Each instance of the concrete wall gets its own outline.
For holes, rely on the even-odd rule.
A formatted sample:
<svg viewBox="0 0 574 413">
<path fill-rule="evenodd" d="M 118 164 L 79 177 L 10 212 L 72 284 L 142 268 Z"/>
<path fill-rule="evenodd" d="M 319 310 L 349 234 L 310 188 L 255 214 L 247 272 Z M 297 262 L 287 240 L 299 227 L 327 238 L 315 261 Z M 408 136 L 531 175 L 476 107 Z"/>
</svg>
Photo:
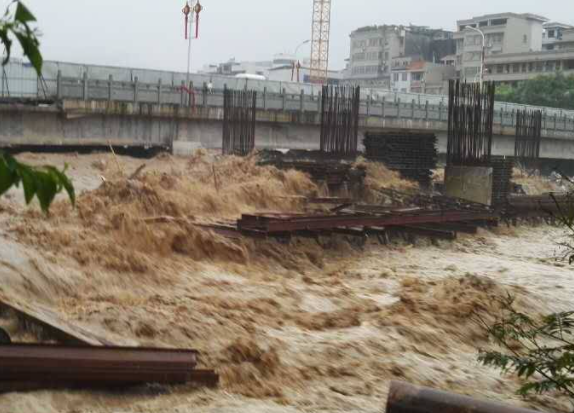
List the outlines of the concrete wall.
<svg viewBox="0 0 574 413">
<path fill-rule="evenodd" d="M 105 145 L 109 143 L 120 146 L 171 146 L 174 141 L 191 143 L 208 148 L 221 148 L 223 110 L 218 107 L 181 108 L 177 106 L 138 104 L 110 104 L 103 102 L 65 101 L 62 108 L 15 105 L 0 105 L 0 145 Z M 289 148 L 318 149 L 320 132 L 318 114 L 269 110 L 257 110 L 256 144 L 257 148 Z M 361 147 L 363 133 L 368 130 L 410 130 L 431 131 L 437 134 L 440 153 L 446 153 L 447 131 L 446 113 L 425 117 L 424 106 L 402 105 L 400 113 L 387 107 L 384 118 L 380 116 L 381 107 L 370 107 L 371 116 L 361 116 L 359 146 Z M 554 120 L 548 119 L 548 129 L 544 128 L 541 149 L 541 157 L 557 159 L 574 159 L 574 124 L 569 124 L 571 131 L 553 130 Z M 511 122 L 505 122 L 504 126 L 495 123 L 494 130 L 493 154 L 511 156 L 514 152 L 514 127 Z M 561 126 L 559 118 L 556 125 Z"/>
</svg>

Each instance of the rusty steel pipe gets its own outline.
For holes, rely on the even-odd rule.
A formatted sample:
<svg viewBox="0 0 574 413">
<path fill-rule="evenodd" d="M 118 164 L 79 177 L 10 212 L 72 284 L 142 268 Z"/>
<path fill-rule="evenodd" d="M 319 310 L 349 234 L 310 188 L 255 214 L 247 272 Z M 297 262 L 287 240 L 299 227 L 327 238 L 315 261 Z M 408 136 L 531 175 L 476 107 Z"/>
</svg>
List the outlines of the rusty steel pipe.
<svg viewBox="0 0 574 413">
<path fill-rule="evenodd" d="M 540 413 L 533 410 L 500 404 L 488 401 L 480 400 L 468 397 L 423 387 L 420 387 L 401 382 L 392 382 L 389 393 L 387 405 L 386 413 Z"/>
</svg>

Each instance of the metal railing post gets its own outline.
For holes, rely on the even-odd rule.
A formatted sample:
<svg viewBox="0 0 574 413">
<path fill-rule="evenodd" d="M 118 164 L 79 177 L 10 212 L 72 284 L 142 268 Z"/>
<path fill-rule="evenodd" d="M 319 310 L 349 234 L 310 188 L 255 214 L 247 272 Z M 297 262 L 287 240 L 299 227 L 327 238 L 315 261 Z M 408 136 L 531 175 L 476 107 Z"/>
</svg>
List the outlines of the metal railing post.
<svg viewBox="0 0 574 413">
<path fill-rule="evenodd" d="M 56 96 L 58 101 L 62 100 L 62 92 L 63 94 L 62 87 L 62 75 L 61 70 L 58 70 L 57 75 L 57 89 Z"/>
<path fill-rule="evenodd" d="M 304 111 L 304 90 L 302 89 L 300 93 L 300 113 L 302 114 Z"/>
<path fill-rule="evenodd" d="M 263 90 L 263 99 L 262 97 L 263 103 L 263 110 L 266 110 L 267 108 L 267 87 L 264 87 Z"/>
<path fill-rule="evenodd" d="M 136 76 L 134 79 L 133 85 L 134 91 L 134 97 L 133 101 L 136 105 L 138 103 L 139 93 L 139 78 Z"/>
<path fill-rule="evenodd" d="M 89 95 L 88 76 L 87 72 L 84 72 L 83 75 L 83 99 L 84 101 L 88 100 Z"/>
<path fill-rule="evenodd" d="M 397 118 L 400 118 L 400 110 L 401 100 L 399 97 L 395 102 L 397 106 Z"/>
<path fill-rule="evenodd" d="M 385 110 L 386 98 L 387 97 L 383 96 L 382 101 L 382 118 L 386 117 L 385 116 Z"/>
<path fill-rule="evenodd" d="M 412 99 L 411 110 L 411 117 L 414 121 L 415 113 L 415 99 Z"/>
<path fill-rule="evenodd" d="M 425 120 L 428 120 L 429 118 L 429 104 L 428 99 L 425 104 Z"/>
<path fill-rule="evenodd" d="M 158 97 L 157 104 L 160 105 L 162 104 L 162 80 L 163 79 L 159 78 L 158 83 Z"/>
<path fill-rule="evenodd" d="M 185 90 L 185 81 L 183 80 L 181 81 L 180 90 L 180 106 L 184 106 L 185 104 L 185 100 L 184 96 Z"/>
<path fill-rule="evenodd" d="M 282 89 L 282 108 L 285 112 L 286 108 L 286 98 L 287 100 L 286 93 L 286 88 Z"/>
<path fill-rule="evenodd" d="M 109 75 L 108 82 L 108 100 L 110 103 L 113 99 L 113 75 Z"/>
<path fill-rule="evenodd" d="M 371 100 L 371 96 L 370 93 L 367 97 L 366 106 L 366 113 L 367 117 L 370 116 L 370 106 Z"/>
</svg>

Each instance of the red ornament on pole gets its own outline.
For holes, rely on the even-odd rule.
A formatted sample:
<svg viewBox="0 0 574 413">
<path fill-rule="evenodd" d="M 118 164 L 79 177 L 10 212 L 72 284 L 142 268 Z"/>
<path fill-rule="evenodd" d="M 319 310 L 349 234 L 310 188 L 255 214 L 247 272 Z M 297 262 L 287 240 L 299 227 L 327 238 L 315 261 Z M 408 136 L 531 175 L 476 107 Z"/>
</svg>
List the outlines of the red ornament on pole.
<svg viewBox="0 0 574 413">
<path fill-rule="evenodd" d="M 189 19 L 189 15 L 191 12 L 191 8 L 188 2 L 186 2 L 186 4 L 183 9 L 182 11 L 185 16 L 185 38 L 187 41 L 188 37 L 188 33 Z"/>
<path fill-rule="evenodd" d="M 194 11 L 196 15 L 196 29 L 195 38 L 197 39 L 199 35 L 199 26 L 200 14 L 203 9 L 203 6 L 201 5 L 199 0 L 198 0 L 194 8 Z"/>
</svg>

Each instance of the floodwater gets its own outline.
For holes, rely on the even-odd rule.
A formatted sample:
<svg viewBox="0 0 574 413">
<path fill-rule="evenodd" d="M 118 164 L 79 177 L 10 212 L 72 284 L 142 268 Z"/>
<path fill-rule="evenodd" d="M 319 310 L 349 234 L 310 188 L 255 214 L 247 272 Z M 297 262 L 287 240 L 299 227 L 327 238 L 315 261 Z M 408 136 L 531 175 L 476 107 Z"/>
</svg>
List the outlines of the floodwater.
<svg viewBox="0 0 574 413">
<path fill-rule="evenodd" d="M 342 239 L 298 240 L 288 245 L 267 241 L 234 242 L 196 229 L 192 222 L 231 219 L 242 212 L 261 210 L 302 210 L 295 197 L 319 191 L 303 174 L 256 167 L 250 160 L 220 161 L 201 154 L 197 159 L 154 159 L 135 183 L 119 178 L 133 172 L 142 161 L 99 155 L 80 156 L 28 155 L 23 158 L 39 163 L 69 161 L 81 195 L 74 211 L 62 200 L 49 217 L 22 207 L 20 193 L 14 192 L 1 205 L 0 294 L 29 303 L 42 303 L 69 320 L 121 343 L 200 349 L 203 368 L 215 368 L 222 375 L 219 389 L 205 389 L 188 386 L 142 388 L 129 392 L 49 391 L 0 395 L 0 412 L 266 412 L 382 412 L 390 380 L 400 380 L 546 411 L 567 411 L 568 401 L 552 396 L 523 400 L 514 394 L 521 382 L 477 363 L 477 349 L 490 346 L 474 315 L 490 320 L 498 311 L 497 298 L 509 293 L 517 297 L 517 306 L 532 315 L 571 309 L 574 286 L 573 269 L 557 259 L 561 252 L 557 245 L 564 230 L 547 226 L 494 229 L 451 242 L 381 245 L 371 241 L 361 249 Z M 36 338 L 12 320 L 0 319 L 14 338 L 28 341 Z M 175 221 L 148 219 L 167 216 L 179 218 Z"/>
</svg>

